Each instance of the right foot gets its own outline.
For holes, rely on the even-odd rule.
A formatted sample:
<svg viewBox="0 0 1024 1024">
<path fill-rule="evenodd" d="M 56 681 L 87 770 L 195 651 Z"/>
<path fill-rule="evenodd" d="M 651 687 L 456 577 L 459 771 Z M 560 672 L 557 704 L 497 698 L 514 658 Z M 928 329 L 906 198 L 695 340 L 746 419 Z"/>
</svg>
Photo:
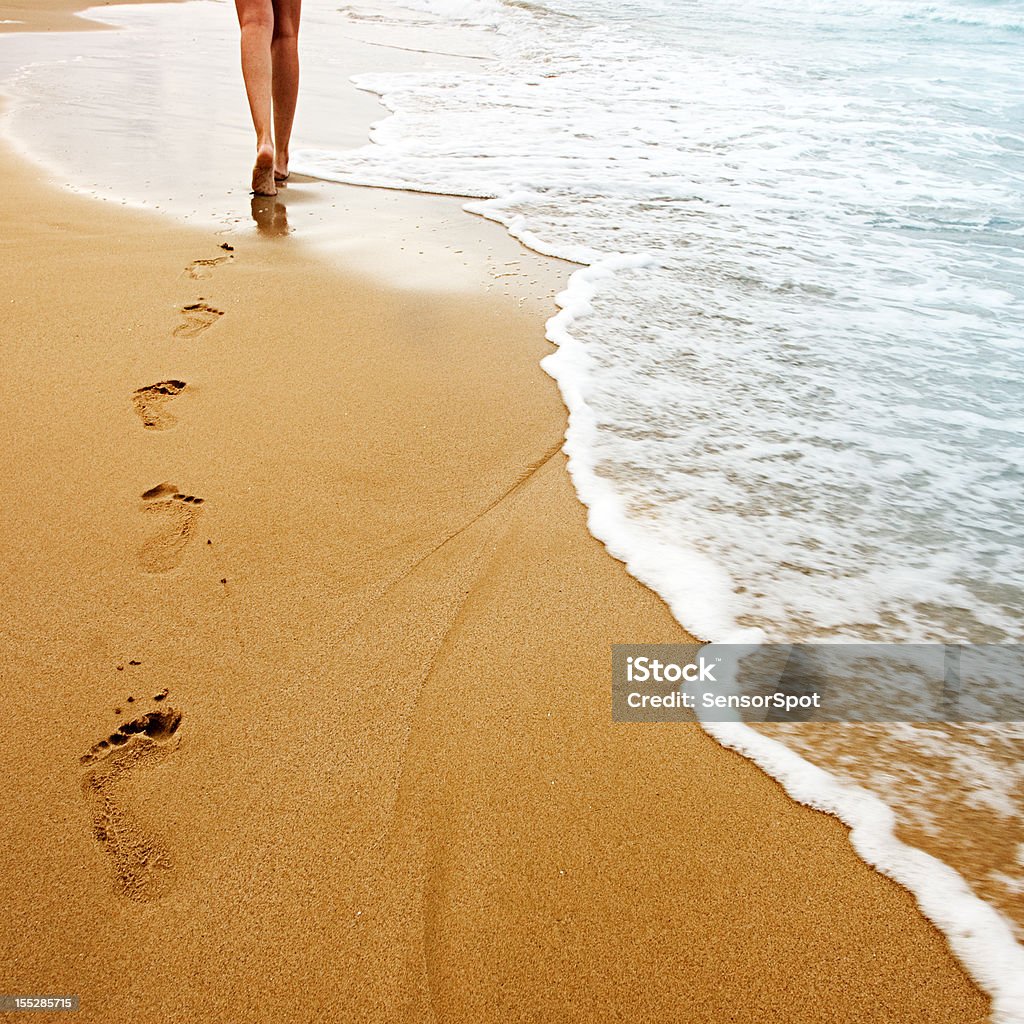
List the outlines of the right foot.
<svg viewBox="0 0 1024 1024">
<path fill-rule="evenodd" d="M 252 192 L 258 196 L 273 196 L 277 194 L 274 173 L 274 149 L 270 144 L 259 147 L 252 175 Z"/>
<path fill-rule="evenodd" d="M 277 182 L 287 181 L 289 174 L 288 168 L 289 160 L 287 152 L 284 153 L 278 153 L 275 158 L 274 177 Z"/>
</svg>

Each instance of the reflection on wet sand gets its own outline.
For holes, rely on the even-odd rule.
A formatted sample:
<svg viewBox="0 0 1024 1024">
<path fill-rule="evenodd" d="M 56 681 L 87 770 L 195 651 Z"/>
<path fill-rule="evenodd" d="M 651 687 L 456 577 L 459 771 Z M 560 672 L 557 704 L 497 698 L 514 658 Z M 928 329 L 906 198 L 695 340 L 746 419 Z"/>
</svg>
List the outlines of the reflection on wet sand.
<svg viewBox="0 0 1024 1024">
<path fill-rule="evenodd" d="M 291 231 L 287 217 L 287 208 L 280 195 L 274 196 L 253 196 L 251 202 L 251 213 L 259 234 L 271 236 L 285 236 Z"/>
</svg>

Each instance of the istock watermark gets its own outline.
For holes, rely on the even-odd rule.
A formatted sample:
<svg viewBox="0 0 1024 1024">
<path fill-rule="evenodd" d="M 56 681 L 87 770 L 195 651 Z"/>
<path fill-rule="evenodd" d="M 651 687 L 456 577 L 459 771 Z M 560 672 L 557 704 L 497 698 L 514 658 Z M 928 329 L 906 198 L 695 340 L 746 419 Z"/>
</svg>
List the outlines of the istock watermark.
<svg viewBox="0 0 1024 1024">
<path fill-rule="evenodd" d="M 1024 722 L 1024 645 L 854 644 L 782 645 L 692 645 L 614 645 L 612 649 L 612 714 L 617 722 L 714 721 L 774 722 L 787 721 L 856 722 Z"/>
</svg>

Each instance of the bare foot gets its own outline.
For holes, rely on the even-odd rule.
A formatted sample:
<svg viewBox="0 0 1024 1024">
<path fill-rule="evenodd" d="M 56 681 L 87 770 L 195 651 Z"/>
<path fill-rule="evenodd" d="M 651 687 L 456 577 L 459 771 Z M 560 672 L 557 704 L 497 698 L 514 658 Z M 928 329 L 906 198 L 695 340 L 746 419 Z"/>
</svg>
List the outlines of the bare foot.
<svg viewBox="0 0 1024 1024">
<path fill-rule="evenodd" d="M 252 174 L 252 192 L 258 196 L 273 196 L 277 194 L 277 190 L 274 179 L 274 151 L 272 146 L 264 145 L 259 148 Z"/>
<path fill-rule="evenodd" d="M 279 182 L 286 181 L 289 176 L 289 172 L 288 168 L 289 162 L 289 156 L 287 152 L 277 152 L 274 164 L 274 175 L 275 181 Z"/>
</svg>

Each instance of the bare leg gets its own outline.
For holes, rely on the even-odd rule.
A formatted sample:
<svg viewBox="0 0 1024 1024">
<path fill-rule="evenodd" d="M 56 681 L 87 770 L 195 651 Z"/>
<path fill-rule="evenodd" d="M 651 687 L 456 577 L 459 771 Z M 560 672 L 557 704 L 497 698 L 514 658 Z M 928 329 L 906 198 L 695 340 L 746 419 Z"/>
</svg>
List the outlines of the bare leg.
<svg viewBox="0 0 1024 1024">
<path fill-rule="evenodd" d="M 241 33 L 241 64 L 252 118 L 257 138 L 257 153 L 252 178 L 252 191 L 258 195 L 274 195 L 277 191 L 274 181 L 274 149 L 271 125 L 273 69 L 271 52 L 275 20 L 272 0 L 236 0 L 236 7 Z"/>
<path fill-rule="evenodd" d="M 275 157 L 275 176 L 278 181 L 288 178 L 289 145 L 296 105 L 299 80 L 299 65 L 297 44 L 300 16 L 301 0 L 272 0 L 275 19 L 272 43 L 273 105 L 274 133 L 276 142 Z"/>
</svg>

